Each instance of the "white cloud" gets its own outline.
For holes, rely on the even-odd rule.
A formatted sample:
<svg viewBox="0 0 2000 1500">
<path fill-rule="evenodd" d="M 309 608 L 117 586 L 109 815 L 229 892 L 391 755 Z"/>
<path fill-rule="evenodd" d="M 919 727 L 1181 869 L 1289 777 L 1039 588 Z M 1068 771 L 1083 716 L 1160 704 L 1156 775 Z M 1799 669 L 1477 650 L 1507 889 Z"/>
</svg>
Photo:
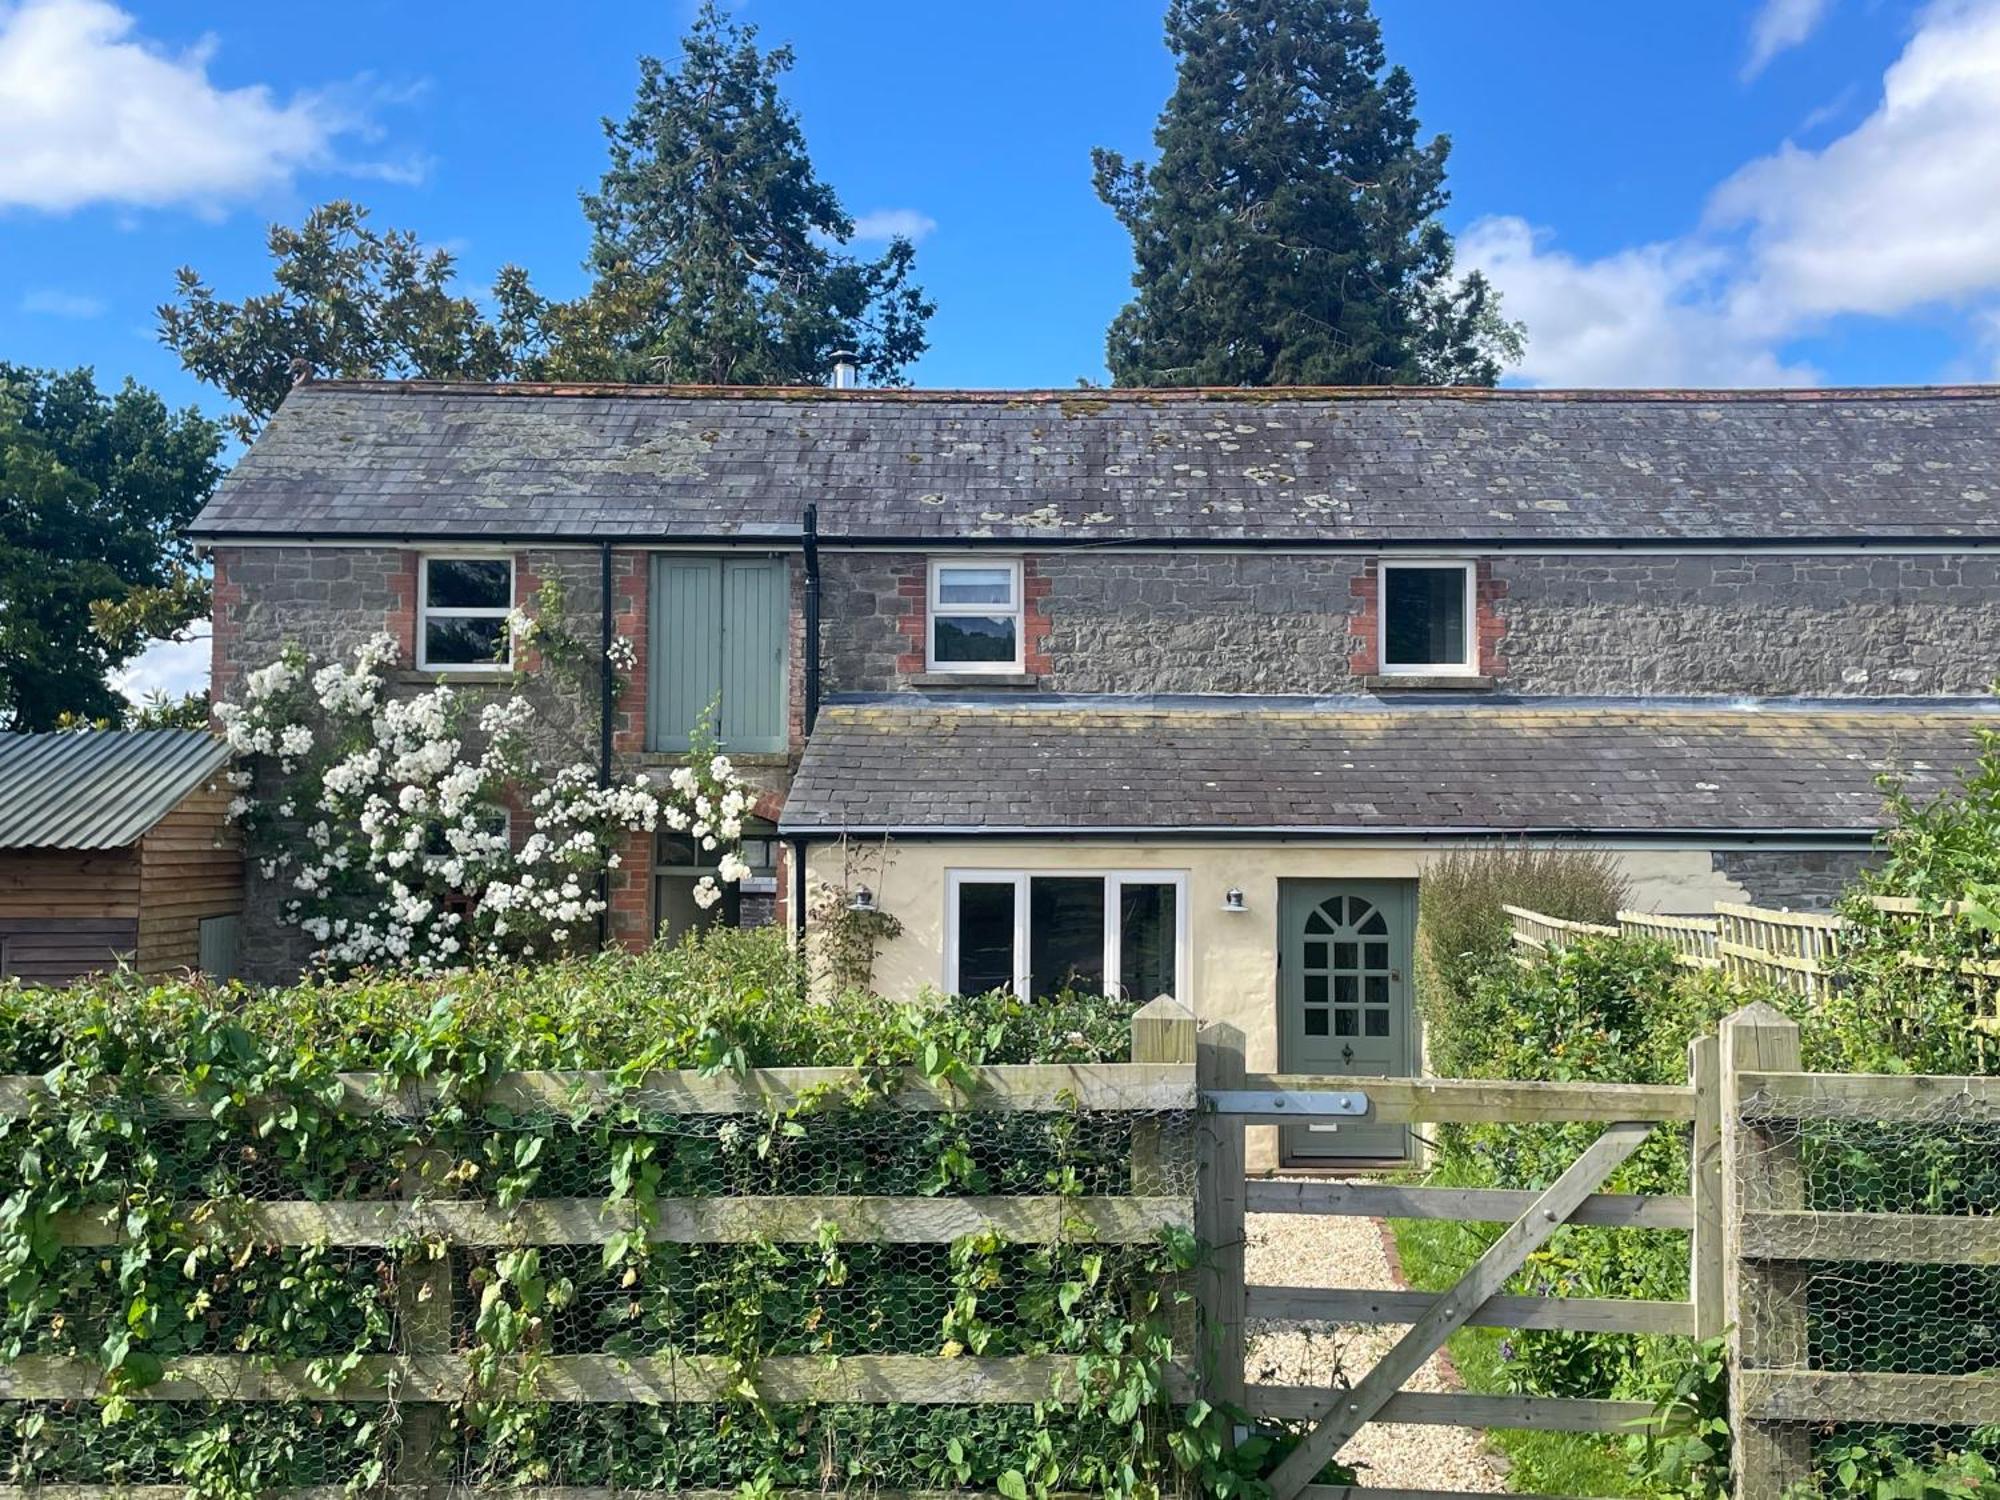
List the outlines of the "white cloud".
<svg viewBox="0 0 2000 1500">
<path fill-rule="evenodd" d="M 1714 191 L 1699 224 L 1685 236 L 1584 261 L 1562 251 L 1520 219 L 1501 217 L 1475 223 L 1462 238 L 1462 263 L 1484 267 L 1503 294 L 1506 313 L 1527 323 L 1530 346 L 1518 374 L 1532 383 L 1790 384 L 1811 380 L 1815 372 L 1783 357 L 1785 344 L 1842 316 L 1890 317 L 1943 306 L 1965 309 L 1973 319 L 2000 300 L 2000 87 L 2000 0 L 1934 0 L 1884 79 L 1881 100 L 1860 124 L 1816 151 L 1787 144 L 1738 170 Z"/>
<path fill-rule="evenodd" d="M 173 698 L 208 689 L 210 676 L 211 644 L 207 621 L 197 623 L 195 637 L 184 641 L 156 640 L 122 669 L 112 674 L 112 686 L 135 705 L 157 690 Z"/>
<path fill-rule="evenodd" d="M 1830 7 L 1830 0 L 1765 0 L 1752 23 L 1749 55 L 1742 70 L 1745 80 L 1756 77 L 1778 54 L 1804 43 L 1823 21 Z"/>
<path fill-rule="evenodd" d="M 212 38 L 176 55 L 136 35 L 134 16 L 105 0 L 0 0 L 0 204 L 62 213 L 93 202 L 149 207 L 183 204 L 214 212 L 223 202 L 282 186 L 300 169 L 340 165 L 333 147 L 342 136 L 369 134 L 364 119 L 329 93 L 302 93 L 282 102 L 265 85 L 221 88 L 207 74 L 216 47 Z M 381 164 L 360 164 L 361 170 L 383 170 Z"/>
<path fill-rule="evenodd" d="M 1724 303 L 1723 257 L 1687 241 L 1646 245 L 1585 262 L 1549 246 L 1547 237 L 1516 216 L 1478 220 L 1459 240 L 1460 259 L 1485 271 L 1502 292 L 1504 315 L 1523 321 L 1529 331 L 1526 355 L 1513 374 L 1529 383 L 1588 386 L 1762 386 L 1810 383 L 1816 376 L 1810 368 L 1787 364 L 1752 334 L 1735 326 Z"/>
<path fill-rule="evenodd" d="M 106 303 L 101 297 L 49 288 L 29 290 L 22 298 L 19 305 L 23 313 L 72 319 L 91 319 L 102 315 L 106 310 Z"/>
<path fill-rule="evenodd" d="M 922 240 L 937 228 L 936 221 L 922 212 L 911 209 L 887 209 L 860 215 L 854 221 L 854 239 L 862 241 L 885 241 L 899 237 L 915 242 Z"/>
</svg>

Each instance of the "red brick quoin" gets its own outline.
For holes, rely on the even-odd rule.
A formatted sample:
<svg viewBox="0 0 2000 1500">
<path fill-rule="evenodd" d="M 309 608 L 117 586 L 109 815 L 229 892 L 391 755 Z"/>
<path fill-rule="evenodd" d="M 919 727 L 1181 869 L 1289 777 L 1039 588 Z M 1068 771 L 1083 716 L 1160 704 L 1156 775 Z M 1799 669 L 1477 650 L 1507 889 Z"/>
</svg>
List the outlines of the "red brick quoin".
<svg viewBox="0 0 2000 1500">
<path fill-rule="evenodd" d="M 1349 620 L 1350 672 L 1359 678 L 1379 674 L 1380 572 L 1377 559 L 1368 559 L 1350 585 L 1351 603 Z M 1497 678 L 1505 674 L 1505 663 L 1502 647 L 1507 625 L 1500 607 L 1507 593 L 1505 581 L 1494 577 L 1491 561 L 1479 560 L 1474 566 L 1476 664 L 1479 675 Z"/>
</svg>

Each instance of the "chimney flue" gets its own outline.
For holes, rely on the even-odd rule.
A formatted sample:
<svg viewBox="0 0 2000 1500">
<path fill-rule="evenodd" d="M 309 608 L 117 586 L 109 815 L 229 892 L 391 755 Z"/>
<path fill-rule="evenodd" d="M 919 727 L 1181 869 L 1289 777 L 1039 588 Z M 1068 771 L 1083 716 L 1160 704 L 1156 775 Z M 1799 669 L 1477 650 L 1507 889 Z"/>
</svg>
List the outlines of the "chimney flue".
<svg viewBox="0 0 2000 1500">
<path fill-rule="evenodd" d="M 854 351 L 843 349 L 832 352 L 832 388 L 838 390 L 848 390 L 856 388 L 858 381 L 858 356 Z"/>
<path fill-rule="evenodd" d="M 296 387 L 311 383 L 315 377 L 314 367 L 310 361 L 302 356 L 295 356 L 289 361 L 288 370 L 291 386 Z"/>
</svg>

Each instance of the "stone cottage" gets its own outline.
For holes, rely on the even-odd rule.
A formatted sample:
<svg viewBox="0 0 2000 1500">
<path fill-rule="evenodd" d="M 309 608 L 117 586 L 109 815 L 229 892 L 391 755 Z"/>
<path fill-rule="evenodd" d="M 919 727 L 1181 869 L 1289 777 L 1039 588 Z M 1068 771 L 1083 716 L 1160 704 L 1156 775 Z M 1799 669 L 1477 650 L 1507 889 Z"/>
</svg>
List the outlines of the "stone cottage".
<svg viewBox="0 0 2000 1500">
<path fill-rule="evenodd" d="M 291 639 L 324 656 L 387 630 L 404 649 L 403 683 L 503 684 L 521 669 L 567 750 L 623 772 L 675 760 L 704 706 L 719 702 L 721 740 L 763 789 L 748 854 L 758 874 L 728 917 L 802 924 L 808 883 L 826 881 L 898 918 L 874 975 L 889 990 L 1087 987 L 1177 996 L 1247 1029 L 1254 1068 L 1392 1074 L 1418 1065 L 1410 950 L 1417 887 L 1438 850 L 1504 839 L 1578 842 L 1613 850 L 1646 907 L 1691 911 L 1719 899 L 1822 905 L 1867 857 L 1887 770 L 1927 794 L 1967 762 L 2000 660 L 2000 388 L 1778 392 L 1253 391 L 993 393 L 315 382 L 296 389 L 193 527 L 215 566 L 214 684 L 220 700 Z M 504 658 L 503 617 L 558 579 L 574 629 L 629 640 L 638 664 L 618 699 Z M 632 945 L 690 925 L 704 856 L 664 834 L 616 873 L 610 935 Z M 1361 1132 L 1287 1140 L 1292 1159 L 1372 1157 L 1401 1147 Z M 246 953 L 292 954 L 270 926 L 276 894 L 253 886 Z"/>
</svg>

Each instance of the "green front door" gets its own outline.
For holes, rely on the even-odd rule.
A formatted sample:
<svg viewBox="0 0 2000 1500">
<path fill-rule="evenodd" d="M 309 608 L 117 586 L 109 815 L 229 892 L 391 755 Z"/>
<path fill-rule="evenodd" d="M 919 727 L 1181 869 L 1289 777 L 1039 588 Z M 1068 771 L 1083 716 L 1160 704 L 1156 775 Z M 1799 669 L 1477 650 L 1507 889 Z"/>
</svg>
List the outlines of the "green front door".
<svg viewBox="0 0 2000 1500">
<path fill-rule="evenodd" d="M 1416 901 L 1414 881 L 1284 881 L 1280 903 L 1280 1068 L 1282 1072 L 1339 1076 L 1408 1076 L 1415 1067 L 1411 958 Z M 1310 1165 L 1349 1159 L 1403 1159 L 1409 1151 L 1405 1126 L 1345 1124 L 1283 1128 L 1283 1158 L 1290 1163 Z"/>
</svg>

